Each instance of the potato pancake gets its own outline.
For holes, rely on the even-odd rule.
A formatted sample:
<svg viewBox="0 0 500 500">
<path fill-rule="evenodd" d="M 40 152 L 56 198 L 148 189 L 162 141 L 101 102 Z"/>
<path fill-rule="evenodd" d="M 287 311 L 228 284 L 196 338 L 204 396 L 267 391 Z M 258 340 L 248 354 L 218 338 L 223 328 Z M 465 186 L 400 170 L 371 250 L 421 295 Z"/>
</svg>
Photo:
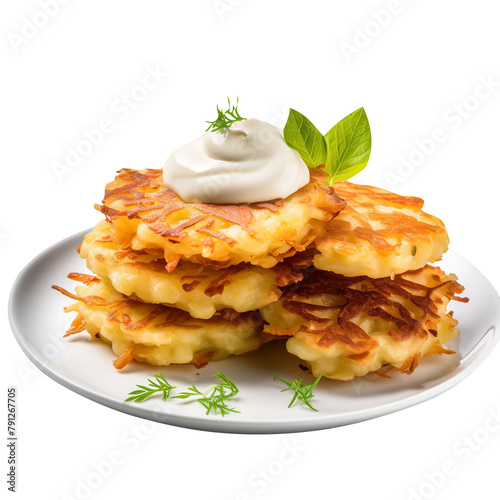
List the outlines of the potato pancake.
<svg viewBox="0 0 500 500">
<path fill-rule="evenodd" d="M 108 278 L 113 286 L 118 292 L 144 302 L 173 306 L 188 312 L 195 318 L 208 319 L 223 308 L 231 308 L 239 312 L 253 311 L 279 299 L 281 292 L 280 288 L 301 281 L 302 273 L 293 269 L 289 264 L 281 263 L 270 269 L 264 269 L 250 264 L 242 263 L 226 269 L 218 270 L 187 261 L 180 261 L 175 270 L 167 273 L 165 260 L 148 254 L 143 250 L 121 249 L 111 240 L 110 231 L 112 224 L 103 220 L 90 232 L 86 235 L 79 251 L 82 258 L 86 259 L 87 267 L 101 278 Z"/>
<path fill-rule="evenodd" d="M 288 351 L 304 361 L 315 376 L 321 375 L 333 379 L 346 380 L 380 370 L 384 366 L 409 374 L 415 369 L 421 357 L 427 354 L 451 352 L 441 346 L 458 335 L 457 322 L 446 310 L 451 299 L 468 301 L 456 296 L 464 290 L 454 275 L 447 275 L 438 268 L 427 265 L 423 269 L 412 271 L 390 278 L 346 277 L 330 272 L 314 271 L 300 283 L 284 293 L 280 300 L 260 310 L 267 324 L 263 330 L 274 335 L 290 335 L 286 345 Z"/>
<path fill-rule="evenodd" d="M 113 363 L 116 368 L 120 369 L 133 360 L 163 366 L 174 364 L 192 364 L 199 368 L 211 361 L 223 359 L 232 355 L 240 355 L 256 350 L 264 343 L 273 339 L 262 332 L 262 318 L 258 312 L 237 314 L 233 311 L 226 311 L 222 314 L 205 320 L 192 318 L 187 312 L 161 305 L 147 304 L 132 300 L 116 291 L 109 283 L 94 276 L 77 273 L 72 273 L 68 277 L 85 284 L 77 287 L 74 294 L 56 286 L 52 287 L 78 302 L 65 308 L 66 312 L 78 312 L 66 336 L 87 330 L 94 339 L 99 339 L 110 344 L 114 352 L 118 357 Z"/>
<path fill-rule="evenodd" d="M 332 187 L 317 181 L 325 176 L 320 168 L 310 169 L 311 182 L 285 199 L 253 204 L 217 205 L 202 203 L 187 203 L 164 185 L 161 170 L 121 170 L 113 182 L 107 185 L 102 205 L 95 205 L 113 225 L 112 240 L 122 248 L 130 247 L 135 250 L 152 249 L 160 250 L 167 263 L 167 270 L 172 271 L 182 259 L 218 269 L 245 262 L 265 268 L 271 268 L 285 258 L 302 251 L 325 231 L 325 223 L 335 217 L 346 205 Z"/>
<path fill-rule="evenodd" d="M 338 216 L 327 224 L 327 233 L 314 241 L 319 254 L 315 258 L 314 263 L 317 268 L 349 276 L 360 276 L 364 275 L 374 278 L 385 277 L 420 268 L 441 258 L 442 254 L 447 251 L 449 240 L 443 221 L 422 211 L 424 202 L 420 198 L 400 196 L 378 188 L 356 184 L 345 181 L 333 184 L 337 193 L 348 205 Z"/>
</svg>

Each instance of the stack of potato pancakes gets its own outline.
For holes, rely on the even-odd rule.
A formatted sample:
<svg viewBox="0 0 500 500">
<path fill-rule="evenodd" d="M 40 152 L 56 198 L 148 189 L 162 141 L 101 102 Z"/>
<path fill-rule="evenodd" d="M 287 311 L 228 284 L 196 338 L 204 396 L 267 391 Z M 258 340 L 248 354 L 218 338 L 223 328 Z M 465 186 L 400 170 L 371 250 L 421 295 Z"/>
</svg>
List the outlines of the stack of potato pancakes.
<svg viewBox="0 0 500 500">
<path fill-rule="evenodd" d="M 132 360 L 158 365 L 193 364 L 199 368 L 212 361 L 253 351 L 268 341 L 277 340 L 316 376 L 345 380 L 372 372 L 381 374 L 390 369 L 411 374 L 424 354 L 451 352 L 441 346 L 458 335 L 455 319 L 447 311 L 448 303 L 464 290 L 455 277 L 427 263 L 439 260 L 448 247 L 448 235 L 442 221 L 422 211 L 422 199 L 399 196 L 381 189 L 344 182 L 326 185 L 327 176 L 320 167 L 311 170 L 310 183 L 285 199 L 253 204 L 221 205 L 185 202 L 163 184 L 162 170 L 121 170 L 113 182 L 107 185 L 102 205 L 95 206 L 106 218 L 84 237 L 79 253 L 95 276 L 72 272 L 69 277 L 82 283 L 73 294 L 59 287 L 53 287 L 78 301 L 65 309 L 78 313 L 66 335 L 88 330 L 92 337 L 110 343 L 117 357 L 113 365 L 120 370 Z"/>
</svg>

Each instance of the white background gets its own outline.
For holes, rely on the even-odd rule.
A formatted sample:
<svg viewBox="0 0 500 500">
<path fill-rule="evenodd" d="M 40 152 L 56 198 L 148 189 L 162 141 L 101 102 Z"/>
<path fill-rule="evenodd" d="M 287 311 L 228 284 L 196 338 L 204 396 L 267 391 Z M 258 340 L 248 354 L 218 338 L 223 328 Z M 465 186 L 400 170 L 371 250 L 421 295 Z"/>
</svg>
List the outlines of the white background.
<svg viewBox="0 0 500 500">
<path fill-rule="evenodd" d="M 232 0 L 213 1 L 120 0 L 51 2 L 51 17 L 40 13 L 42 1 L 3 2 L 0 14 L 2 75 L 0 86 L 2 138 L 0 152 L 2 179 L 0 220 L 2 365 L 5 384 L 18 386 L 19 466 L 17 498 L 83 498 L 85 492 L 76 486 L 95 472 L 95 465 L 120 452 L 122 459 L 100 486 L 87 492 L 88 498 L 197 498 L 214 499 L 259 498 L 335 498 L 408 499 L 418 490 L 421 498 L 490 498 L 498 492 L 498 464 L 500 460 L 500 432 L 490 431 L 482 445 L 463 441 L 483 427 L 490 412 L 500 411 L 499 380 L 500 348 L 462 384 L 433 400 L 402 412 L 348 427 L 294 435 L 249 436 L 214 434 L 146 423 L 79 397 L 39 372 L 24 356 L 11 334 L 6 311 L 11 283 L 24 265 L 46 247 L 101 220 L 92 205 L 102 199 L 104 186 L 119 168 L 160 168 L 171 150 L 204 132 L 204 120 L 213 119 L 216 103 L 223 104 L 226 96 L 239 97 L 241 113 L 282 125 L 290 106 L 302 111 L 324 132 L 350 112 L 364 105 L 372 125 L 373 146 L 370 164 L 355 180 L 423 197 L 428 211 L 444 219 L 452 239 L 451 248 L 473 263 L 500 290 L 498 215 L 498 155 L 500 100 L 498 5 L 490 0 L 391 0 L 350 1 Z M 105 118 L 111 129 L 80 163 L 57 177 L 53 164 L 64 163 L 68 148 L 75 148 Z M 255 482 L 255 473 L 275 466 L 285 446 L 293 444 L 302 451 L 270 481 Z M 430 480 L 447 460 L 457 466 L 439 487 L 429 487 Z M 158 72 L 156 89 L 136 90 L 150 69 Z M 413 162 L 395 186 L 386 174 L 397 174 L 402 158 Z M 418 154 L 416 140 L 427 144 L 427 155 Z M 140 102 L 120 103 L 131 92 Z M 429 144 L 436 128 L 440 144 Z M 6 451 L 1 453 L 2 471 L 6 470 Z"/>
</svg>

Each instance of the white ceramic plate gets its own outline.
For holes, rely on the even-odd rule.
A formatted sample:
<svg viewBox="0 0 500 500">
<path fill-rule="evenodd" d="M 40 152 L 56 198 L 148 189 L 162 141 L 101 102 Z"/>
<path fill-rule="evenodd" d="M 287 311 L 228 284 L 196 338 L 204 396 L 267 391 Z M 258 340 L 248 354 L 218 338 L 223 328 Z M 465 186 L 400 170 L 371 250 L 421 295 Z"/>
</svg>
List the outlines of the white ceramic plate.
<svg viewBox="0 0 500 500">
<path fill-rule="evenodd" d="M 313 377 L 300 370 L 298 359 L 287 353 L 283 345 L 277 342 L 266 345 L 261 350 L 246 356 L 214 362 L 199 371 L 190 365 L 159 368 L 134 362 L 121 371 L 115 370 L 111 362 L 115 357 L 109 346 L 92 340 L 85 332 L 62 340 L 63 335 L 74 315 L 64 314 L 62 308 L 71 301 L 50 288 L 53 283 L 73 291 L 74 283 L 66 278 L 68 272 L 86 272 L 85 265 L 76 252 L 87 230 L 55 244 L 30 262 L 17 278 L 10 295 L 9 312 L 12 329 L 20 346 L 32 362 L 47 375 L 66 387 L 90 399 L 117 410 L 140 417 L 168 424 L 203 430 L 244 433 L 274 433 L 316 430 L 349 424 L 388 414 L 425 401 L 451 388 L 473 371 L 492 350 L 497 341 L 500 315 L 500 299 L 489 281 L 463 258 L 449 252 L 441 264 L 443 269 L 458 275 L 471 301 L 467 304 L 451 302 L 461 331 L 460 338 L 445 346 L 456 351 L 456 355 L 446 356 L 431 355 L 423 358 L 417 370 L 410 376 L 393 372 L 389 380 L 372 375 L 350 382 L 339 382 L 323 379 L 315 391 L 316 396 L 312 401 L 318 412 L 314 412 L 302 406 L 287 407 L 291 397 L 291 392 L 280 392 L 283 384 L 272 381 L 275 374 L 287 379 L 304 378 L 305 383 L 312 383 Z M 241 389 L 233 405 L 242 412 L 226 416 L 206 415 L 202 406 L 198 402 L 184 403 L 179 400 L 163 402 L 158 398 L 139 403 L 125 403 L 128 393 L 160 370 L 170 383 L 184 389 L 193 384 L 204 389 L 218 380 L 211 377 L 216 372 L 226 373 Z"/>
</svg>

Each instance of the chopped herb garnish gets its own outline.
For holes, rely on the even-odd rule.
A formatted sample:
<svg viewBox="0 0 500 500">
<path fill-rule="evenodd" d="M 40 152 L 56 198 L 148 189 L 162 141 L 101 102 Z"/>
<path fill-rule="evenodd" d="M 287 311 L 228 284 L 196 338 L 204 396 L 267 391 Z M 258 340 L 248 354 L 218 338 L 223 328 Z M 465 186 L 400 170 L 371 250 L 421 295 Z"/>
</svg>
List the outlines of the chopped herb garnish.
<svg viewBox="0 0 500 500">
<path fill-rule="evenodd" d="M 225 112 L 217 106 L 217 111 L 218 115 L 216 120 L 212 121 L 206 121 L 210 124 L 206 131 L 219 132 L 223 131 L 228 128 L 230 128 L 232 124 L 239 121 L 246 120 L 246 118 L 241 117 L 238 110 L 239 98 L 237 98 L 237 103 L 238 104 L 231 106 L 229 96 L 228 99 L 228 108 Z"/>
<path fill-rule="evenodd" d="M 156 382 L 154 382 L 150 379 L 148 379 L 149 383 L 149 387 L 141 385 L 137 385 L 138 389 L 129 393 L 130 397 L 125 400 L 126 402 L 133 401 L 137 402 L 141 402 L 156 394 L 161 393 L 162 395 L 162 400 L 164 401 L 169 398 L 172 390 L 176 388 L 176 386 L 172 386 L 164 377 L 161 373 L 157 373 L 153 375 L 156 377 Z"/>
<path fill-rule="evenodd" d="M 274 380 L 278 379 L 288 386 L 280 391 L 282 392 L 290 390 L 294 392 L 292 399 L 287 407 L 290 408 L 297 400 L 304 404 L 314 411 L 319 411 L 311 405 L 309 401 L 311 399 L 314 397 L 313 391 L 316 386 L 320 380 L 321 376 L 318 377 L 313 384 L 309 385 L 302 385 L 302 379 L 292 381 L 288 381 L 281 377 L 275 376 Z"/>
<path fill-rule="evenodd" d="M 232 398 L 240 392 L 231 379 L 222 373 L 218 372 L 212 376 L 219 377 L 220 383 L 211 386 L 202 393 L 194 384 L 186 391 L 174 396 L 170 395 L 172 390 L 177 388 L 167 381 L 161 373 L 155 373 L 156 382 L 148 378 L 149 386 L 137 385 L 138 389 L 129 393 L 129 397 L 124 401 L 142 402 L 156 394 L 161 394 L 163 402 L 169 398 L 186 399 L 192 397 L 205 407 L 207 416 L 212 410 L 216 415 L 220 413 L 223 417 L 230 413 L 241 413 L 234 408 L 230 408 L 226 403 Z"/>
<path fill-rule="evenodd" d="M 232 380 L 222 373 L 218 372 L 212 376 L 220 378 L 220 383 L 216 385 L 210 386 L 206 391 L 202 392 L 193 384 L 188 390 L 172 397 L 175 398 L 186 399 L 191 397 L 195 397 L 197 401 L 205 407 L 207 416 L 213 410 L 214 414 L 220 413 L 223 417 L 231 412 L 240 413 L 239 411 L 234 408 L 230 408 L 226 403 L 234 396 L 240 392 Z"/>
</svg>

